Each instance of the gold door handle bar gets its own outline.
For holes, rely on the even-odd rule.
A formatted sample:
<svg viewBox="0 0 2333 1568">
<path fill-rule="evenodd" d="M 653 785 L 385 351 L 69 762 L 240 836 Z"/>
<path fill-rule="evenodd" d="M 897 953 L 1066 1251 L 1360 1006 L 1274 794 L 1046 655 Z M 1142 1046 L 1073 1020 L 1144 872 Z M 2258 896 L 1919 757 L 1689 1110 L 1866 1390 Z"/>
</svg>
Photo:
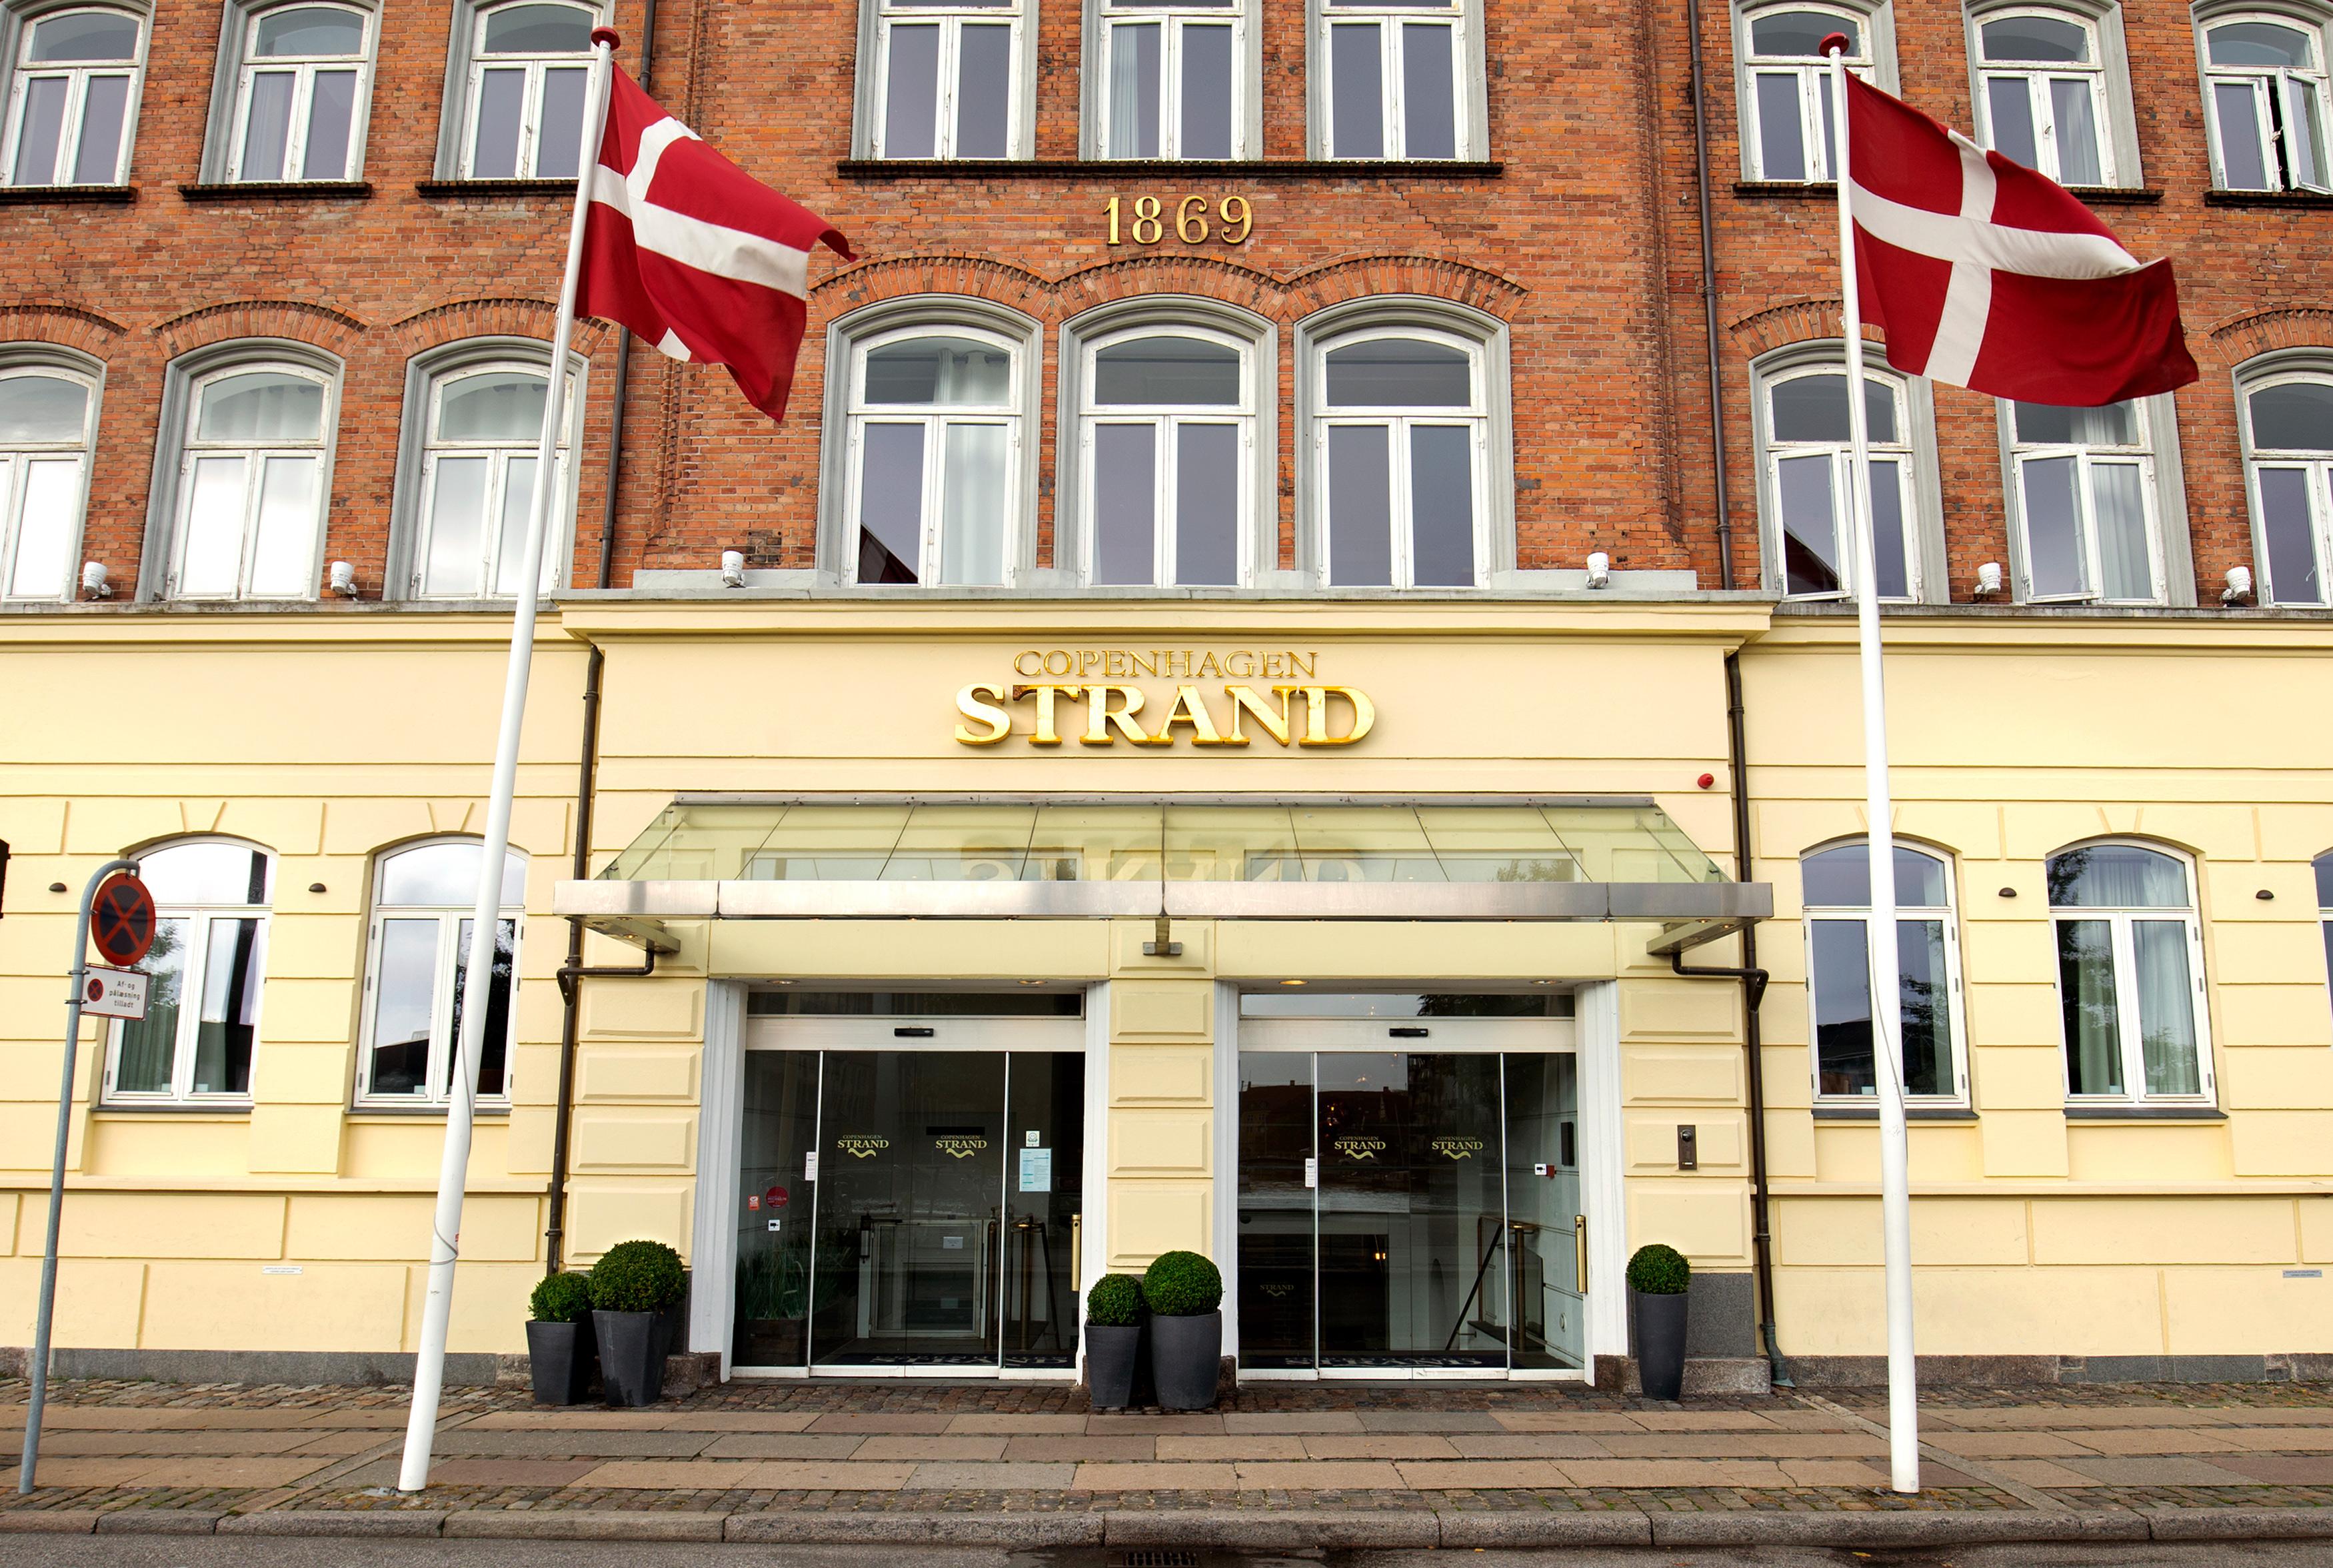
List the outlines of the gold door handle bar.
<svg viewBox="0 0 2333 1568">
<path fill-rule="evenodd" d="M 1589 1286 L 1588 1222 L 1584 1215 L 1574 1215 L 1575 1271 L 1576 1288 L 1582 1296 L 1587 1296 Z"/>
<path fill-rule="evenodd" d="M 1070 1269 L 1073 1291 L 1082 1291 L 1081 1248 L 1081 1214 L 1073 1214 L 1070 1218 Z"/>
</svg>

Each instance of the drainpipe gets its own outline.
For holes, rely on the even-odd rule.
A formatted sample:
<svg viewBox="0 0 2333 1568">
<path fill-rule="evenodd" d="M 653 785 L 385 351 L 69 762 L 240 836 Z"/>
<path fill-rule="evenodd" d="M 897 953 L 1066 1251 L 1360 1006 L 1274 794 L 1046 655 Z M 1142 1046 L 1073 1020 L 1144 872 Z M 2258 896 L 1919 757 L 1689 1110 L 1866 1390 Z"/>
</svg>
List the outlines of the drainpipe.
<svg viewBox="0 0 2333 1568">
<path fill-rule="evenodd" d="M 1723 406 L 1723 364 L 1720 343 L 1709 160 L 1709 137 L 1706 116 L 1700 0 L 1687 0 L 1691 91 L 1695 139 L 1701 279 L 1709 389 L 1716 529 L 1720 557 L 1720 588 L 1733 589 L 1733 529 L 1728 494 Z M 1752 945 L 1745 936 L 1745 953 Z"/>
<path fill-rule="evenodd" d="M 609 437 L 610 466 L 603 504 L 597 571 L 593 587 L 604 589 L 610 586 L 613 565 L 619 481 L 622 465 L 622 445 L 632 334 L 619 330 Z M 645 91 L 652 80 L 658 0 L 645 0 L 641 21 L 638 81 Z"/>
<path fill-rule="evenodd" d="M 1754 924 L 1741 932 L 1743 964 L 1740 968 L 1687 967 L 1679 954 L 1671 954 L 1672 970 L 1683 977 L 1737 979 L 1743 985 L 1744 1009 L 1744 1044 L 1747 1069 L 1752 1218 L 1752 1263 L 1759 1313 L 1758 1334 L 1774 1388 L 1794 1388 L 1777 1340 L 1772 1274 L 1760 1006 L 1769 980 L 1768 972 L 1758 965 Z M 1737 654 L 1729 654 L 1725 660 L 1731 798 L 1738 878 L 1747 881 L 1751 871 L 1749 805 L 1745 772 L 1744 707 Z"/>
</svg>

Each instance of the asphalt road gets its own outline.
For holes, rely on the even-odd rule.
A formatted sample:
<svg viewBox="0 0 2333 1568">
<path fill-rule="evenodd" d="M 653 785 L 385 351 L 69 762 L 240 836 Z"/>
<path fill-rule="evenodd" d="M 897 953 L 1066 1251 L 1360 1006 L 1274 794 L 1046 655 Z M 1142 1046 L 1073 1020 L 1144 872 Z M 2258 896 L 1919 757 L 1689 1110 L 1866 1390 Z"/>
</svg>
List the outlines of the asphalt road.
<svg viewBox="0 0 2333 1568">
<path fill-rule="evenodd" d="M 0 1536 L 0 1568 L 902 1568 L 901 1547 L 803 1547 L 514 1540 L 368 1541 L 341 1538 Z M 2333 1568 L 2333 1541 L 2194 1544 L 2009 1545 L 1875 1553 L 1807 1548 L 1566 1550 L 1541 1552 L 1360 1552 L 1328 1557 L 1207 1554 L 1203 1568 Z M 914 1552 L 914 1568 L 1115 1568 L 1115 1555 L 1099 1549 L 1030 1554 L 970 1549 Z"/>
</svg>

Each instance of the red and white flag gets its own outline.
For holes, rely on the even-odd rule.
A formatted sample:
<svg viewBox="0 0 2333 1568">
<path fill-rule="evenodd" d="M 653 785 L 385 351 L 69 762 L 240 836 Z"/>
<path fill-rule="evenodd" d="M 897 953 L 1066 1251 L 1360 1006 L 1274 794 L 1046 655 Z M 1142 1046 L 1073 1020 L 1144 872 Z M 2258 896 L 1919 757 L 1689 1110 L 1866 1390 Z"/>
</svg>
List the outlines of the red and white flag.
<svg viewBox="0 0 2333 1568">
<path fill-rule="evenodd" d="M 2075 196 L 2042 175 L 1976 144 L 1848 73 L 1850 191 L 1863 320 L 1886 330 L 1887 360 L 1896 369 L 2013 400 L 2091 407 L 2170 390 L 2198 379 L 2198 370 L 2184 344 L 2174 279 L 2167 261 L 2138 263 Z"/>
<path fill-rule="evenodd" d="M 775 420 L 783 415 L 804 322 L 809 253 L 822 241 L 847 260 L 856 260 L 843 234 L 821 218 L 755 180 L 654 102 L 627 72 L 610 62 L 610 92 L 596 167 L 590 171 L 590 203 L 575 312 L 621 323 L 673 359 L 725 364 L 749 402 Z"/>
</svg>

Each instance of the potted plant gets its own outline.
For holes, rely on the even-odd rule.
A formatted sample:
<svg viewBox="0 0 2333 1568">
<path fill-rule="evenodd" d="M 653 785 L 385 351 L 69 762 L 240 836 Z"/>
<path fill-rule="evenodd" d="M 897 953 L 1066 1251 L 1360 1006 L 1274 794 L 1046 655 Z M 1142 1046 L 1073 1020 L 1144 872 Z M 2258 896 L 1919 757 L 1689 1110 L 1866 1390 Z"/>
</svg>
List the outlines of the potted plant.
<svg viewBox="0 0 2333 1568">
<path fill-rule="evenodd" d="M 1141 1296 L 1150 1314 L 1151 1366 L 1160 1405 L 1169 1410 L 1201 1410 L 1215 1404 L 1220 1379 L 1222 1276 L 1215 1266 L 1205 1257 L 1191 1251 L 1169 1251 L 1156 1258 L 1142 1280 Z"/>
<path fill-rule="evenodd" d="M 683 1297 L 686 1279 L 677 1252 L 663 1243 L 650 1240 L 629 1240 L 610 1248 L 590 1270 L 590 1292 L 606 1401 L 610 1406 L 646 1407 L 661 1397 L 667 1343 L 660 1315 Z"/>
<path fill-rule="evenodd" d="M 1677 1250 L 1660 1243 L 1639 1248 L 1628 1262 L 1627 1276 L 1636 1328 L 1637 1362 L 1644 1397 L 1672 1401 L 1681 1397 L 1688 1322 L 1689 1263 Z"/>
<path fill-rule="evenodd" d="M 596 1370 L 596 1347 L 590 1286 L 584 1275 L 560 1271 L 547 1276 L 535 1286 L 530 1299 L 531 1318 L 526 1325 L 533 1398 L 539 1404 L 572 1405 L 584 1400 Z"/>
<path fill-rule="evenodd" d="M 1086 1374 L 1093 1409 L 1121 1410 L 1131 1404 L 1139 1361 L 1143 1308 L 1142 1282 L 1131 1276 L 1116 1274 L 1104 1276 L 1087 1294 L 1085 1327 Z"/>
</svg>

